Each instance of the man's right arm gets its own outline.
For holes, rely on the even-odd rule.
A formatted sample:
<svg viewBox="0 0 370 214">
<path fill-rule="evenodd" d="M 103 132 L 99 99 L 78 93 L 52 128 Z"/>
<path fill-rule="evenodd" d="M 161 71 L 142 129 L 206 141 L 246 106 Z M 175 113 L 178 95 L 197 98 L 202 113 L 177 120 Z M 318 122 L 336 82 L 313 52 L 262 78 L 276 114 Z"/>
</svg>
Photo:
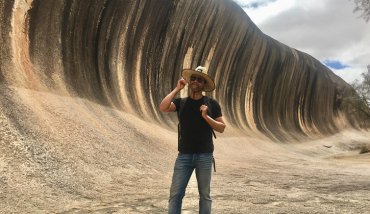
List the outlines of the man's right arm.
<svg viewBox="0 0 370 214">
<path fill-rule="evenodd" d="M 172 101 L 178 92 L 182 90 L 186 84 L 186 82 L 184 79 L 180 79 L 177 84 L 176 88 L 169 93 L 161 102 L 159 106 L 160 111 L 163 112 L 172 112 L 176 110 L 176 106 L 175 105 Z"/>
</svg>

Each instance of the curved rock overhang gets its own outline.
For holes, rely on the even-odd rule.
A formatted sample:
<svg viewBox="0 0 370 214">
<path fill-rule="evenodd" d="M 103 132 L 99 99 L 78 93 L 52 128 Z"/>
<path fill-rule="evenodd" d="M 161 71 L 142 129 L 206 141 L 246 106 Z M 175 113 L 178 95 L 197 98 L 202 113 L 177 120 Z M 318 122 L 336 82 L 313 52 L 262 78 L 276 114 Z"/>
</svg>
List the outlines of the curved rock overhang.
<svg viewBox="0 0 370 214">
<path fill-rule="evenodd" d="M 91 1 L 69 0 L 48 1 L 40 0 L 7 0 L 0 3 L 1 65 L 0 78 L 3 84 L 12 85 L 37 90 L 45 90 L 66 96 L 78 96 L 137 115 L 145 120 L 156 122 L 165 126 L 173 126 L 176 118 L 159 112 L 158 105 L 162 98 L 174 88 L 183 68 L 194 68 L 199 65 L 208 66 L 210 75 L 216 80 L 216 90 L 209 94 L 220 102 L 227 123 L 242 130 L 261 132 L 274 139 L 282 140 L 333 134 L 348 126 L 359 127 L 359 118 L 351 115 L 343 110 L 340 105 L 343 98 L 354 92 L 351 87 L 313 57 L 285 45 L 262 33 L 237 4 L 228 0 L 199 1 L 195 0 L 162 0 L 150 1 L 128 0 L 99 0 Z"/>
</svg>

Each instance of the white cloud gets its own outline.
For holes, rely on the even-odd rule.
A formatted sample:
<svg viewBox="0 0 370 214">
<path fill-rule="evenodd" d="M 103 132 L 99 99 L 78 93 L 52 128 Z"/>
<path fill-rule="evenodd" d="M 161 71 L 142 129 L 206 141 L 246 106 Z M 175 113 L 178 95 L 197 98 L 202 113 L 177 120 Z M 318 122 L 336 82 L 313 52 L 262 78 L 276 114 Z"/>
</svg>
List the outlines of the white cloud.
<svg viewBox="0 0 370 214">
<path fill-rule="evenodd" d="M 260 6 L 256 8 L 250 7 L 245 7 L 244 9 L 255 24 L 259 24 L 284 11 L 285 11 L 294 6 L 295 2 L 294 0 L 278 0 L 274 1 L 254 0 L 252 1 L 240 0 L 236 2 L 242 5 L 246 6 L 251 2 L 261 2 Z"/>
<path fill-rule="evenodd" d="M 322 62 L 326 60 L 340 61 L 342 63 L 350 67 L 340 70 L 333 70 L 333 72 L 349 83 L 356 79 L 361 79 L 361 73 L 366 71 L 366 65 L 370 64 L 370 23 L 366 23 L 363 19 L 358 18 L 359 14 L 353 13 L 354 3 L 349 0 L 277 0 L 256 8 L 243 8 L 252 20 L 264 33 L 285 44 L 296 49 L 307 53 Z M 238 0 L 244 5 L 248 5 L 252 0 Z"/>
</svg>

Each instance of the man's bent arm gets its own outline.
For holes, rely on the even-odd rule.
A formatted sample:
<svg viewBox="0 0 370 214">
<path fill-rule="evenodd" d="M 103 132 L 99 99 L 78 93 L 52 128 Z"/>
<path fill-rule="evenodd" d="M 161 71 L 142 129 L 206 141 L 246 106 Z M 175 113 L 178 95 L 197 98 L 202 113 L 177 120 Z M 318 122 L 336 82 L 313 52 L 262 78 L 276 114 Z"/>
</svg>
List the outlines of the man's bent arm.
<svg viewBox="0 0 370 214">
<path fill-rule="evenodd" d="M 176 106 L 172 103 L 172 101 L 178 92 L 182 90 L 184 87 L 186 83 L 187 82 L 183 79 L 180 79 L 177 84 L 176 88 L 171 91 L 161 102 L 159 106 L 160 111 L 163 112 L 172 112 L 176 110 Z"/>
<path fill-rule="evenodd" d="M 211 127 L 213 129 L 218 132 L 223 133 L 226 127 L 226 126 L 222 118 L 222 116 L 215 119 L 211 118 L 209 115 L 206 115 L 202 117 L 206 120 L 206 121 Z"/>
<path fill-rule="evenodd" d="M 159 106 L 160 111 L 163 112 L 171 112 L 176 110 L 176 108 L 172 101 L 178 92 L 178 89 L 176 88 L 168 94 L 161 102 Z"/>
</svg>

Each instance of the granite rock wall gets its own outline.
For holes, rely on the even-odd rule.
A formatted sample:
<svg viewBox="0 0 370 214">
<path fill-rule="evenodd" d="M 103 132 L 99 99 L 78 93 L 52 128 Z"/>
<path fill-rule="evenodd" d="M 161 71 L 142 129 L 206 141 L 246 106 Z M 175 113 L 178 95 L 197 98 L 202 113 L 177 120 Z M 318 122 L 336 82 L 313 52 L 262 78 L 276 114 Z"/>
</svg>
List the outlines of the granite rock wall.
<svg viewBox="0 0 370 214">
<path fill-rule="evenodd" d="M 305 136 L 312 137 L 333 134 L 349 126 L 360 127 L 359 118 L 343 110 L 340 103 L 354 91 L 350 86 L 312 56 L 285 45 L 264 34 L 257 27 L 237 4 L 229 0 L 88 0 L 57 0 L 53 1 L 37 0 L 3 0 L 0 4 L 0 42 L 1 46 L 0 65 L 0 79 L 2 84 L 12 86 L 83 98 L 133 114 L 146 120 L 173 127 L 176 122 L 175 116 L 159 113 L 158 104 L 164 96 L 174 88 L 183 68 L 194 68 L 199 65 L 208 66 L 210 75 L 216 80 L 216 90 L 209 94 L 220 102 L 228 125 L 244 130 L 250 130 L 263 133 L 276 140 L 295 139 Z"/>
</svg>

